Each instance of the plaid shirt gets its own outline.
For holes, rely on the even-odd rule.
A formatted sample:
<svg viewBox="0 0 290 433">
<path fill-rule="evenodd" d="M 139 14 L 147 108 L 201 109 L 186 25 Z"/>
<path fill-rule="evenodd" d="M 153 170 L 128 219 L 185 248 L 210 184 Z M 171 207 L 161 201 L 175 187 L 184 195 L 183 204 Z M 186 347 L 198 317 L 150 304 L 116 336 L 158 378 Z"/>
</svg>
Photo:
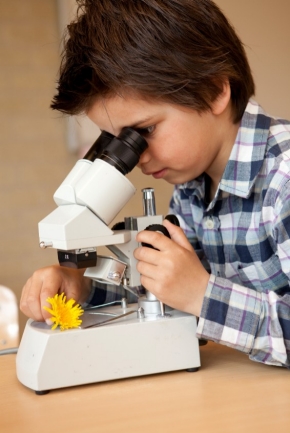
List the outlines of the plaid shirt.
<svg viewBox="0 0 290 433">
<path fill-rule="evenodd" d="M 206 260 L 209 264 L 211 276 L 205 295 L 197 331 L 198 337 L 215 341 L 232 347 L 247 353 L 252 360 L 278 366 L 290 367 L 290 181 L 290 122 L 270 117 L 251 99 L 243 116 L 236 140 L 222 178 L 213 200 L 209 203 L 205 202 L 207 180 L 205 175 L 185 184 L 176 186 L 171 202 L 171 212 L 178 215 L 184 232 L 202 260 Z"/>
</svg>

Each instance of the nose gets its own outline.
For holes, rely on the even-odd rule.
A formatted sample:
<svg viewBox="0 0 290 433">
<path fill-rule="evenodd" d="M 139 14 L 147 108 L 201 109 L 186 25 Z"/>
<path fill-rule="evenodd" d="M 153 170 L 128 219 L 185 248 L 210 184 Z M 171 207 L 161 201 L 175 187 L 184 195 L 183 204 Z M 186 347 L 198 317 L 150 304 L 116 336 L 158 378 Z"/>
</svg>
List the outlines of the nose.
<svg viewBox="0 0 290 433">
<path fill-rule="evenodd" d="M 150 155 L 148 147 L 141 155 L 139 161 L 137 165 L 138 168 L 140 168 L 144 165 L 148 163 L 150 160 Z"/>
</svg>

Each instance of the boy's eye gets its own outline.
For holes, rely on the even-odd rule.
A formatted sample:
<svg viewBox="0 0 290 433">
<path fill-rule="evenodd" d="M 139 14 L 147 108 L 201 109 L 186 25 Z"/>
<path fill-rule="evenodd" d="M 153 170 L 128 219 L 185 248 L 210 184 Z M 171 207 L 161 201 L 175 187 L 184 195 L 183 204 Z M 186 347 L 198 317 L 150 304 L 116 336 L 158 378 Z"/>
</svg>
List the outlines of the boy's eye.
<svg viewBox="0 0 290 433">
<path fill-rule="evenodd" d="M 140 134 L 144 136 L 147 136 L 153 133 L 155 129 L 155 126 L 154 125 L 144 128 L 137 128 L 136 131 Z"/>
</svg>

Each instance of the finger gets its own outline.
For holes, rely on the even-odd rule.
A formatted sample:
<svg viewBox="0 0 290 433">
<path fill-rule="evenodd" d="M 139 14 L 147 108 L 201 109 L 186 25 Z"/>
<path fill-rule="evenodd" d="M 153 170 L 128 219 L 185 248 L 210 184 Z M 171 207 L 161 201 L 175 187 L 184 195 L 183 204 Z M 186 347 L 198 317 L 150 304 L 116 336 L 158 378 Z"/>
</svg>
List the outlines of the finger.
<svg viewBox="0 0 290 433">
<path fill-rule="evenodd" d="M 163 220 L 163 224 L 167 229 L 169 233 L 172 240 L 179 245 L 184 248 L 190 251 L 193 251 L 193 247 L 192 247 L 182 229 L 182 228 L 171 223 L 167 220 Z"/>
<path fill-rule="evenodd" d="M 151 293 L 155 295 L 156 297 L 156 294 L 154 292 L 155 281 L 149 277 L 142 275 L 140 277 L 140 281 L 143 287 Z"/>
<path fill-rule="evenodd" d="M 157 263 L 160 252 L 155 249 L 153 249 L 146 247 L 140 247 L 134 250 L 134 257 L 139 261 L 143 261 L 154 265 Z"/>
<path fill-rule="evenodd" d="M 53 279 L 55 278 L 47 278 L 43 281 L 42 288 L 40 294 L 39 301 L 39 305 L 40 311 L 42 318 L 41 320 L 45 320 L 48 324 L 52 324 L 51 323 L 49 319 L 51 318 L 51 313 L 45 309 L 44 308 L 44 307 L 51 308 L 51 304 L 48 301 L 49 298 L 53 298 L 56 294 L 60 292 L 61 284 L 62 283 L 58 280 Z"/>
<path fill-rule="evenodd" d="M 137 242 L 144 243 L 151 245 L 156 249 L 162 251 L 163 251 L 169 248 L 171 242 L 169 238 L 160 232 L 144 230 L 144 231 L 139 232 L 136 237 Z"/>
<path fill-rule="evenodd" d="M 151 293 L 156 296 L 158 300 L 163 301 L 168 303 L 168 296 L 166 296 L 166 290 L 164 290 L 164 285 L 149 276 L 141 274 L 140 279 L 140 281 L 143 287 Z"/>
<path fill-rule="evenodd" d="M 60 281 L 50 269 L 40 269 L 33 274 L 26 284 L 23 290 L 22 299 L 21 303 L 22 311 L 29 317 L 37 321 L 43 321 L 47 319 L 51 316 L 50 313 L 43 309 L 44 306 L 50 307 L 50 305 L 47 301 L 47 297 L 53 297 L 57 293 L 60 286 Z"/>
<path fill-rule="evenodd" d="M 80 302 L 80 296 L 82 291 L 88 294 L 90 293 L 91 285 L 86 281 L 92 282 L 83 276 L 85 269 L 62 268 L 62 283 L 60 287 L 60 291 L 65 293 L 67 300 L 73 299 L 76 303 Z M 84 294 L 85 298 L 86 300 L 86 296 Z"/>
<path fill-rule="evenodd" d="M 141 261 L 139 261 L 136 266 L 137 270 L 141 275 L 141 276 L 145 276 L 150 278 L 155 280 L 158 274 L 158 269 L 156 265 L 147 262 Z"/>
<path fill-rule="evenodd" d="M 27 282 L 23 290 L 22 298 L 21 303 L 21 309 L 23 313 L 34 320 L 40 321 L 43 320 L 43 316 L 40 307 L 39 294 L 41 290 L 42 286 L 42 281 L 34 274 Z"/>
</svg>

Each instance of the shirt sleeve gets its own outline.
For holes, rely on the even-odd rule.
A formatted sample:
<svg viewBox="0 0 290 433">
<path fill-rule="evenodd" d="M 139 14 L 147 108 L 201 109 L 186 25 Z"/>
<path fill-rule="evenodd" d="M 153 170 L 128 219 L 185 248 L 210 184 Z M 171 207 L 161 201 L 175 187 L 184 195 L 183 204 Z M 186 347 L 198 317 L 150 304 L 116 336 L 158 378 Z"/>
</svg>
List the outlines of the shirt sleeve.
<svg viewBox="0 0 290 433">
<path fill-rule="evenodd" d="M 279 189 L 272 193 L 264 211 L 264 219 L 268 224 L 268 237 L 275 250 L 275 256 L 279 259 L 280 269 L 275 270 L 277 274 L 283 274 L 286 279 L 286 285 L 281 294 L 271 290 L 261 292 L 233 283 L 227 279 L 211 275 L 204 299 L 197 332 L 199 337 L 212 340 L 235 348 L 249 354 L 250 359 L 267 364 L 286 367 L 290 368 L 290 225 L 290 182 L 284 177 Z"/>
<path fill-rule="evenodd" d="M 290 367 L 290 295 L 278 296 L 273 290 L 263 293 L 232 283 L 228 280 L 211 275 L 204 299 L 197 329 L 198 338 L 208 339 L 234 348 L 248 354 L 251 360 L 267 364 L 286 367 Z"/>
</svg>

